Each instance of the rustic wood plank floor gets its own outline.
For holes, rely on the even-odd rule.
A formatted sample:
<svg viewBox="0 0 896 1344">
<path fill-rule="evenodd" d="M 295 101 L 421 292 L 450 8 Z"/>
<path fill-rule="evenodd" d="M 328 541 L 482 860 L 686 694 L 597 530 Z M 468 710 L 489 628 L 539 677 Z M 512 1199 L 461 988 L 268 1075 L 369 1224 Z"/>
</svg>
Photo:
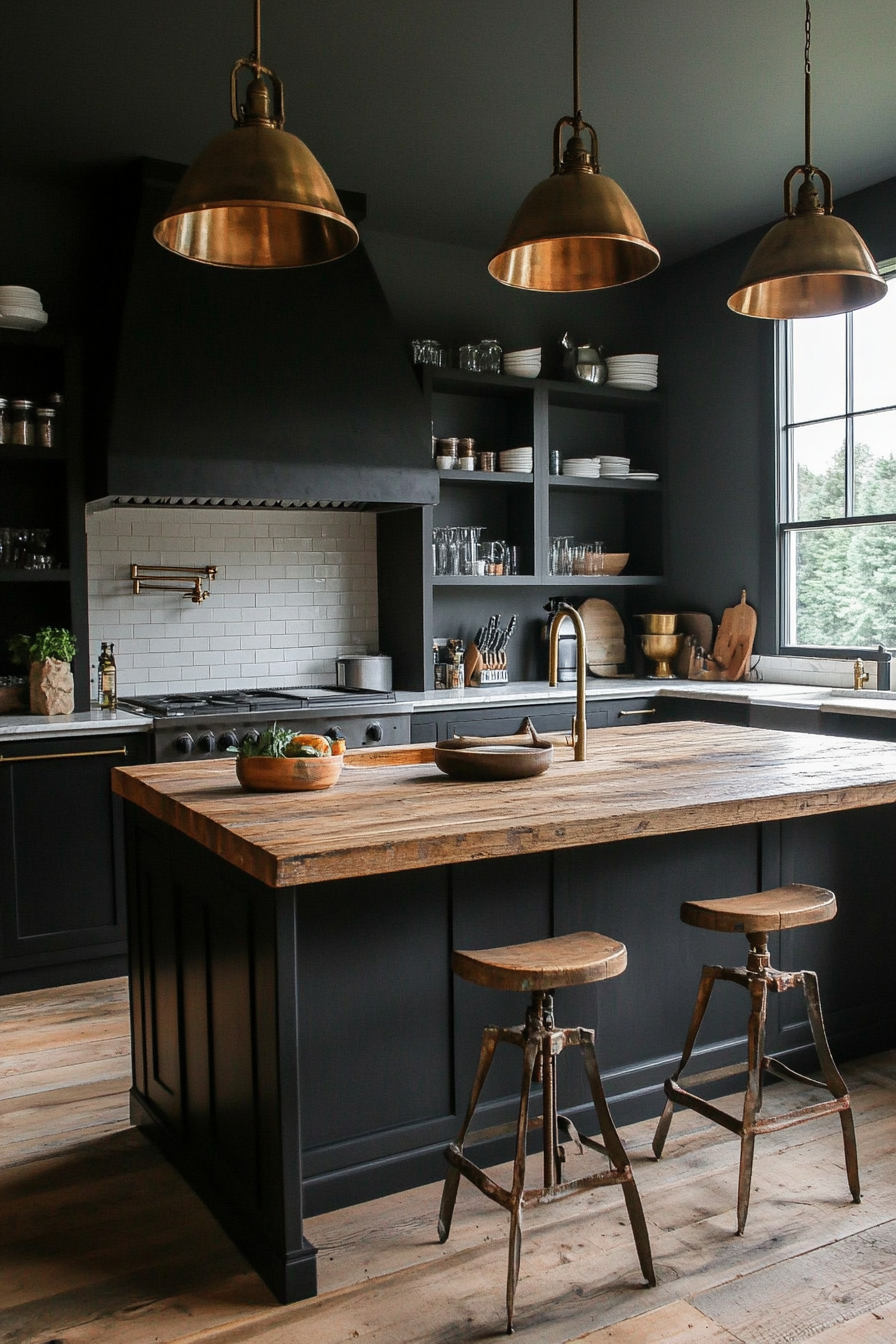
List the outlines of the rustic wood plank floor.
<svg viewBox="0 0 896 1344">
<path fill-rule="evenodd" d="M 432 1185 L 309 1220 L 306 1232 L 319 1249 L 320 1297 L 280 1308 L 195 1195 L 127 1120 L 129 1065 L 126 982 L 114 981 L 0 998 L 0 1344 L 352 1344 L 458 1344 L 501 1335 L 507 1216 L 463 1183 L 450 1241 L 439 1247 L 433 1232 L 440 1187 Z M 812 1339 L 825 1344 L 896 1344 L 896 1051 L 846 1066 L 856 1110 L 864 1199 L 859 1207 L 849 1202 L 837 1121 L 802 1126 L 759 1140 L 747 1236 L 733 1236 L 737 1140 L 689 1112 L 677 1114 L 662 1163 L 650 1157 L 651 1122 L 624 1131 L 648 1218 L 659 1281 L 654 1291 L 643 1288 L 619 1192 L 603 1191 L 532 1212 L 526 1219 L 516 1325 L 518 1338 L 538 1344 L 783 1344 Z M 768 1108 L 798 1100 L 800 1090 L 783 1084 L 768 1091 Z"/>
</svg>

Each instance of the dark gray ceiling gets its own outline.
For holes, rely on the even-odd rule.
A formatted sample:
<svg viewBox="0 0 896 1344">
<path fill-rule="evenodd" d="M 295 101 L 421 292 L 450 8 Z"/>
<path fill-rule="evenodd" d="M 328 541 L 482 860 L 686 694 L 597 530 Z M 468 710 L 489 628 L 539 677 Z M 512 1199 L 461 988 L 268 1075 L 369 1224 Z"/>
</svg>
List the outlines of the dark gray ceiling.
<svg viewBox="0 0 896 1344">
<path fill-rule="evenodd" d="M 286 83 L 287 127 L 308 143 L 338 185 L 369 193 L 369 227 L 492 249 L 524 194 L 550 170 L 550 136 L 557 117 L 571 111 L 571 0 L 264 0 L 263 56 Z M 581 0 L 583 112 L 598 128 L 604 169 L 626 189 L 667 261 L 678 258 L 779 215 L 783 174 L 802 157 L 803 0 Z M 43 174 L 103 166 L 141 155 L 186 162 L 228 124 L 229 66 L 251 46 L 251 0 L 4 0 L 0 31 L 3 71 L 0 101 L 0 164 L 8 171 Z M 813 0 L 814 160 L 831 175 L 839 196 L 896 174 L 895 0 Z"/>
</svg>

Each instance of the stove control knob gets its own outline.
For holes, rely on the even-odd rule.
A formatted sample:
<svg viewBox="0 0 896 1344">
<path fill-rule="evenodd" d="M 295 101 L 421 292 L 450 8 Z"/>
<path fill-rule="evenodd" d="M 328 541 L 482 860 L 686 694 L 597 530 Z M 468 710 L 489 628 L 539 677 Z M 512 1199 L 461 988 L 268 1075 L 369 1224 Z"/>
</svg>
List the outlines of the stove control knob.
<svg viewBox="0 0 896 1344">
<path fill-rule="evenodd" d="M 244 734 L 240 740 L 241 744 L 251 743 L 256 745 L 259 740 L 259 733 L 255 730 L 250 730 Z"/>
<path fill-rule="evenodd" d="M 343 739 L 344 735 L 340 727 L 336 725 L 331 725 L 327 730 L 326 736 L 333 740 Z"/>
<path fill-rule="evenodd" d="M 217 741 L 217 749 L 220 751 L 225 751 L 229 748 L 234 748 L 238 746 L 238 739 L 236 733 L 232 730 L 228 730 L 219 737 Z"/>
<path fill-rule="evenodd" d="M 177 737 L 174 742 L 174 749 L 181 754 L 191 754 L 194 744 L 192 736 L 188 733 L 184 733 Z"/>
<path fill-rule="evenodd" d="M 196 742 L 196 751 L 207 754 L 215 749 L 215 739 L 212 733 L 208 732 L 201 735 Z"/>
<path fill-rule="evenodd" d="M 372 722 L 367 726 L 366 733 L 367 740 L 376 743 L 382 741 L 384 735 L 382 725 L 378 722 Z"/>
</svg>

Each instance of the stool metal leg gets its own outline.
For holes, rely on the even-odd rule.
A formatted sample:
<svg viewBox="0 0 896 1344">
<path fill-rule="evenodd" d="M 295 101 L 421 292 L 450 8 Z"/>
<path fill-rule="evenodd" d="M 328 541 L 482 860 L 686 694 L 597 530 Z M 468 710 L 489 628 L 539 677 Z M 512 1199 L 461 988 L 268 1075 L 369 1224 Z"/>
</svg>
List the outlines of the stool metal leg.
<svg viewBox="0 0 896 1344">
<path fill-rule="evenodd" d="M 696 1000 L 684 1047 L 679 1064 L 670 1081 L 677 1082 L 688 1063 L 716 981 L 718 968 L 704 965 Z M 668 1097 L 661 1115 L 653 1141 L 653 1150 L 657 1160 L 661 1157 L 673 1116 L 674 1104 L 672 1098 Z"/>
<path fill-rule="evenodd" d="M 744 1102 L 737 1205 L 737 1234 L 743 1235 L 748 1213 L 755 1140 L 754 1123 L 762 1105 L 762 1089 L 768 988 L 764 981 L 755 979 L 750 982 L 751 1010 L 748 1026 L 748 1079 Z"/>
<path fill-rule="evenodd" d="M 467 1132 L 492 1063 L 499 1038 L 499 1030 L 492 1027 L 486 1027 L 483 1033 L 480 1055 L 466 1114 L 456 1141 L 457 1147 L 461 1148 Z M 449 1236 L 461 1173 L 459 1168 L 449 1165 L 444 1185 L 438 1223 L 438 1234 L 440 1243 L 444 1243 Z"/>
<path fill-rule="evenodd" d="M 514 1298 L 519 1276 L 521 1253 L 521 1214 L 525 1180 L 529 1101 L 532 1079 L 539 1050 L 539 1041 L 531 1038 L 525 1045 L 519 1115 L 511 1197 L 507 1284 L 506 1293 L 507 1321 L 507 1334 L 513 1333 Z"/>
<path fill-rule="evenodd" d="M 814 972 L 803 972 L 803 984 L 809 1021 L 823 1076 L 828 1089 L 835 1098 L 848 1098 L 848 1088 L 833 1059 L 823 1023 L 817 977 Z M 850 1192 L 855 1203 L 861 1202 L 861 1194 L 855 1128 L 851 1106 L 839 1112 L 843 1138 L 847 1175 Z"/>
<path fill-rule="evenodd" d="M 629 1175 L 621 1184 L 643 1277 L 651 1287 L 655 1286 L 656 1282 L 648 1231 L 639 1195 L 626 1152 L 610 1114 L 603 1087 L 594 1046 L 594 1033 L 582 1031 L 580 1043 L 595 1110 L 603 1139 L 610 1160 L 617 1171 Z"/>
</svg>

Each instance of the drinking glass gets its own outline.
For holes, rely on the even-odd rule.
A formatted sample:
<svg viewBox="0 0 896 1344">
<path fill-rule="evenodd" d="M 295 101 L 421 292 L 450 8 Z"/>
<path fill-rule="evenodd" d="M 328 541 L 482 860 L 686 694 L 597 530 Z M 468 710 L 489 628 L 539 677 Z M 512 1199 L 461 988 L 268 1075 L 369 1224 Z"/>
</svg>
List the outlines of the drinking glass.
<svg viewBox="0 0 896 1344">
<path fill-rule="evenodd" d="M 480 371 L 480 346 L 477 344 L 468 344 L 460 346 L 458 353 L 458 360 L 460 369 L 470 371 Z"/>
<path fill-rule="evenodd" d="M 573 536 L 557 536 L 550 539 L 551 550 L 550 555 L 550 571 L 552 575 L 568 575 L 572 573 L 571 544 L 573 540 Z"/>
<path fill-rule="evenodd" d="M 502 369 L 502 348 L 495 338 L 490 338 L 482 340 L 478 347 L 478 370 L 482 372 L 500 373 Z"/>
</svg>

